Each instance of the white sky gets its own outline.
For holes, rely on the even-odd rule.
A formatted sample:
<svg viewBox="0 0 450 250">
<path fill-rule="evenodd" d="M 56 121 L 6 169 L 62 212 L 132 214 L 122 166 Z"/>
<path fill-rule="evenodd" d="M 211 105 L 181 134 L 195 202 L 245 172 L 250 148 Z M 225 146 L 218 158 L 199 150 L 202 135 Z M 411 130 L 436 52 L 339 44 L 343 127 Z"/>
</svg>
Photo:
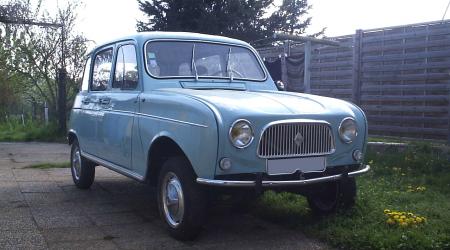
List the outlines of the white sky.
<svg viewBox="0 0 450 250">
<path fill-rule="evenodd" d="M 356 29 L 365 29 L 376 28 L 422 22 L 441 20 L 449 0 L 308 0 L 314 6 L 310 13 L 312 17 L 312 25 L 310 26 L 309 33 L 313 33 L 318 31 L 323 27 L 327 27 L 326 35 L 330 37 L 332 36 L 345 35 L 354 33 Z M 137 0 L 85 0 L 84 7 L 80 7 L 78 30 L 83 33 L 89 39 L 93 40 L 98 44 L 122 36 L 136 32 L 136 20 L 144 17 L 139 10 Z M 58 0 L 43 0 L 45 5 L 50 9 L 57 4 Z M 59 4 L 63 4 L 67 0 L 59 0 Z M 446 18 L 450 18 L 450 13 L 447 13 Z M 279 3 L 282 0 L 275 0 Z"/>
</svg>

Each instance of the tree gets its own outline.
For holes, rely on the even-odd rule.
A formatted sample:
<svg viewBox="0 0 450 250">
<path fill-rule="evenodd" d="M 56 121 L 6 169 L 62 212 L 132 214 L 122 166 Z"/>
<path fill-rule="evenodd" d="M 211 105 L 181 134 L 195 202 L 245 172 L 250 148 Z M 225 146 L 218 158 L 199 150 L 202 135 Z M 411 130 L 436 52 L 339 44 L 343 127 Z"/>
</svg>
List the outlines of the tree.
<svg viewBox="0 0 450 250">
<path fill-rule="evenodd" d="M 7 20 L 13 21 L 22 20 L 36 21 L 36 16 L 40 16 L 38 21 L 48 23 L 61 23 L 64 28 L 49 26 L 40 27 L 31 25 L 6 23 L 0 26 L 2 32 L 0 36 L 1 52 L 7 55 L 4 59 L 6 69 L 23 79 L 20 83 L 22 90 L 21 94 L 25 99 L 42 102 L 47 102 L 54 115 L 58 109 L 57 104 L 58 92 L 57 80 L 58 69 L 64 64 L 67 72 L 66 85 L 67 106 L 63 107 L 67 112 L 77 91 L 83 67 L 83 56 L 86 52 L 85 38 L 73 32 L 76 16 L 75 11 L 78 4 L 70 3 L 63 9 L 59 8 L 56 14 L 52 16 L 46 11 L 40 10 L 41 1 L 37 1 L 36 5 L 31 4 L 29 0 L 16 0 L 0 7 L 0 22 Z M 64 59 L 62 55 L 62 48 L 64 48 Z"/>
<path fill-rule="evenodd" d="M 275 6 L 273 5 L 274 0 L 160 0 L 138 0 L 140 10 L 147 16 L 147 21 L 137 21 L 137 31 L 180 31 L 195 32 L 228 36 L 248 41 L 252 41 L 265 38 L 272 36 L 274 32 L 281 31 L 286 31 L 297 34 L 302 34 L 310 23 L 311 18 L 301 21 L 302 17 L 307 14 L 311 6 L 307 4 L 307 0 L 284 0 L 281 6 Z M 268 12 L 273 6 L 275 10 L 270 16 Z"/>
<path fill-rule="evenodd" d="M 311 24 L 312 17 L 308 17 L 304 19 L 302 17 L 308 14 L 308 11 L 313 7 L 308 4 L 307 0 L 284 0 L 281 5 L 268 19 L 268 30 L 279 31 L 291 34 L 298 35 L 302 34 L 306 32 L 306 28 Z M 322 29 L 323 30 L 318 33 L 312 35 L 314 36 L 322 35 L 326 29 Z"/>
</svg>

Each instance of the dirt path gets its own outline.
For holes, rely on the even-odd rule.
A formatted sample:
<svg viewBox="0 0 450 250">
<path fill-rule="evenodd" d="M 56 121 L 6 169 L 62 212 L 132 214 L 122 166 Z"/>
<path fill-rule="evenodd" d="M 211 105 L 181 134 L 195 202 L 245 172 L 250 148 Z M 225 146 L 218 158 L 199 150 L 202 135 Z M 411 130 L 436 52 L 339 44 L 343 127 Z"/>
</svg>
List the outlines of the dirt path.
<svg viewBox="0 0 450 250">
<path fill-rule="evenodd" d="M 22 168 L 34 163 L 61 162 L 68 162 L 70 148 L 65 144 L 45 143 L 0 143 L 0 249 L 164 249 L 300 249 L 327 249 L 325 245 L 314 240 L 306 238 L 302 233 L 286 229 L 246 214 L 227 213 L 226 209 L 212 208 L 214 211 L 201 235 L 196 241 L 185 243 L 174 240 L 167 235 L 159 218 L 153 190 L 147 186 L 121 176 L 101 167 L 96 168 L 96 181 L 90 190 L 79 190 L 73 186 L 69 168 L 43 170 Z"/>
</svg>

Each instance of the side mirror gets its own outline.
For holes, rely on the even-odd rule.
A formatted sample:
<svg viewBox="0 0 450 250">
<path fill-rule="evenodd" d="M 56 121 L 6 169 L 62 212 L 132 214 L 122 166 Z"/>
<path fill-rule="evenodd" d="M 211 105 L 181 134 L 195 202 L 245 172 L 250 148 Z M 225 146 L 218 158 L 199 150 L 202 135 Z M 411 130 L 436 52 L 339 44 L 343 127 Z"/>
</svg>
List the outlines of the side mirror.
<svg viewBox="0 0 450 250">
<path fill-rule="evenodd" d="M 276 85 L 279 91 L 284 91 L 286 90 L 285 87 L 284 83 L 280 80 L 279 79 L 276 83 Z"/>
</svg>

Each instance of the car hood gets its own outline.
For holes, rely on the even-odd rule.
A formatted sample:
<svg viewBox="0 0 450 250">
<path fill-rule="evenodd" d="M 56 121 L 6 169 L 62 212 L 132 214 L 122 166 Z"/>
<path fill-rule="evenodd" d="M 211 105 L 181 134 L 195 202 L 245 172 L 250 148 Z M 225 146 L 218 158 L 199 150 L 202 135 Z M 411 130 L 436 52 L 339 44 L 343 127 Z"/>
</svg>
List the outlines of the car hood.
<svg viewBox="0 0 450 250">
<path fill-rule="evenodd" d="M 289 92 L 275 91 L 255 91 L 223 90 L 221 89 L 209 90 L 179 89 L 172 88 L 168 89 L 161 89 L 158 91 L 177 93 L 188 96 L 195 99 L 198 99 L 213 106 L 223 114 L 255 115 L 256 114 L 281 116 L 279 115 L 290 116 L 312 114 L 316 115 L 325 114 L 332 114 L 337 115 L 339 114 L 352 116 L 354 111 L 350 103 L 337 99 L 313 95 Z"/>
</svg>

